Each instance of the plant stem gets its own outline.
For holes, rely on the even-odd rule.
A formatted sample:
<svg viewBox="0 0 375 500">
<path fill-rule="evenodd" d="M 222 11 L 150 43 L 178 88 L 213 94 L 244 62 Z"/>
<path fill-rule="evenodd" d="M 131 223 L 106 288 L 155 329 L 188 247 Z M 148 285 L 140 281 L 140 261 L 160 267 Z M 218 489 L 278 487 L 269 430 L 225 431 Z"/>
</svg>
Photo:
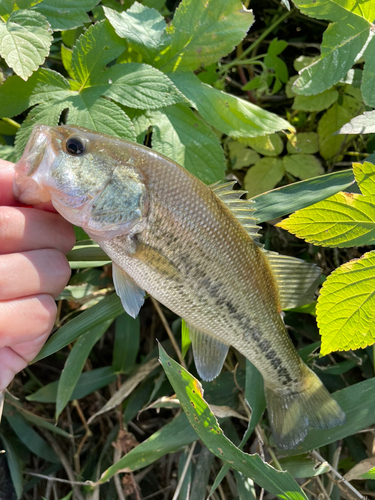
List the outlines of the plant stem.
<svg viewBox="0 0 375 500">
<path fill-rule="evenodd" d="M 227 64 L 222 66 L 222 68 L 224 71 L 231 67 L 235 66 L 239 64 L 244 64 L 242 58 L 254 50 L 263 40 L 270 33 L 281 23 L 289 16 L 293 13 L 295 9 L 286 12 L 281 16 L 270 26 L 248 47 L 243 51 L 240 57 L 234 60 Z M 246 62 L 247 65 L 250 62 Z M 252 61 L 251 59 L 247 61 Z"/>
<path fill-rule="evenodd" d="M 1 120 L 7 123 L 12 126 L 14 126 L 14 127 L 19 129 L 21 126 L 20 124 L 10 118 L 1 118 Z"/>
</svg>

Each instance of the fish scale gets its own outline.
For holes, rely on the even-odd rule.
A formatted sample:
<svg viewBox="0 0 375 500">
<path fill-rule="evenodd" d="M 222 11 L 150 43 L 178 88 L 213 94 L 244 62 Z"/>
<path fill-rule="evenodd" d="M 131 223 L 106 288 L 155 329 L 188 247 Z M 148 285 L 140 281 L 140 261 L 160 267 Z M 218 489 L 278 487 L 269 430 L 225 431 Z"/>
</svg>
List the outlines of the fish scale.
<svg viewBox="0 0 375 500">
<path fill-rule="evenodd" d="M 282 309 L 311 302 L 320 273 L 317 267 L 297 259 L 265 251 L 259 243 L 254 209 L 226 186 L 215 185 L 210 188 L 173 161 L 143 146 L 73 126 L 51 127 L 38 126 L 34 130 L 20 162 L 16 165 L 15 194 L 22 203 L 27 203 L 49 193 L 55 208 L 69 221 L 82 227 L 100 245 L 113 261 L 114 284 L 126 311 L 133 316 L 137 315 L 146 291 L 185 320 L 189 328 L 197 371 L 203 379 L 210 380 L 217 376 L 223 365 L 229 344 L 233 346 L 254 364 L 263 375 L 270 424 L 277 445 L 286 449 L 295 447 L 306 435 L 309 427 L 328 428 L 344 423 L 345 415 L 323 386 L 319 379 L 300 359 L 286 331 L 280 313 Z M 71 139 L 78 147 L 73 152 L 67 147 Z"/>
</svg>

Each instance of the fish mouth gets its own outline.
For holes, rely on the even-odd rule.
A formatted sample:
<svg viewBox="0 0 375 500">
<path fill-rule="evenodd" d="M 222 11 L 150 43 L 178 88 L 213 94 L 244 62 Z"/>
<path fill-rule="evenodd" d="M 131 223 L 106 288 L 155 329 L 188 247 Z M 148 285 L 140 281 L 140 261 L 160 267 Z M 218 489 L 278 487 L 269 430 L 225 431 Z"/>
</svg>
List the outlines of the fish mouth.
<svg viewBox="0 0 375 500">
<path fill-rule="evenodd" d="M 15 172 L 13 184 L 13 192 L 15 197 L 21 204 L 32 205 L 42 202 L 46 202 L 51 200 L 51 196 L 50 192 L 44 185 L 42 178 L 43 172 L 40 170 L 47 170 L 43 166 L 47 166 L 46 156 L 51 156 L 48 152 L 52 150 L 49 147 L 51 143 L 51 138 L 50 133 L 51 127 L 43 125 L 38 125 L 34 127 L 21 158 L 15 165 Z"/>
</svg>

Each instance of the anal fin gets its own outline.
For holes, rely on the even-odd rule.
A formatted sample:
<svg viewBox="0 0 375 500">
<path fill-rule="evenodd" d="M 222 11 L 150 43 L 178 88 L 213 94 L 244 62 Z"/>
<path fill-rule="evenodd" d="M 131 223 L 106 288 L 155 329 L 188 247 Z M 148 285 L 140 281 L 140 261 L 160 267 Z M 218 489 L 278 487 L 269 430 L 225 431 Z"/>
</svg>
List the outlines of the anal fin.
<svg viewBox="0 0 375 500">
<path fill-rule="evenodd" d="M 192 344 L 194 359 L 197 371 L 200 377 L 205 381 L 210 381 L 217 377 L 221 371 L 223 365 L 228 352 L 229 346 L 221 342 L 215 338 L 202 332 L 188 325 L 189 333 Z"/>
<path fill-rule="evenodd" d="M 138 314 L 140 309 L 144 302 L 145 296 L 145 291 L 141 289 L 125 271 L 113 262 L 113 279 L 117 295 L 120 297 L 122 304 L 125 310 L 131 317 L 135 318 Z"/>
</svg>

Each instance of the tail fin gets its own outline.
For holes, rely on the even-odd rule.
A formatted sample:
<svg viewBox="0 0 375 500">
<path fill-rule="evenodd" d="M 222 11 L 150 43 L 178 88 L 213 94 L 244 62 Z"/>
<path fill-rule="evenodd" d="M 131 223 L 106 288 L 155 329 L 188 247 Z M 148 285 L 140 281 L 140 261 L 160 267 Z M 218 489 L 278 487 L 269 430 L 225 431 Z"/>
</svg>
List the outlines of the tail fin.
<svg viewBox="0 0 375 500">
<path fill-rule="evenodd" d="M 277 392 L 265 386 L 265 391 L 268 411 L 272 432 L 277 446 L 282 449 L 293 449 L 305 438 L 310 427 L 317 429 L 328 429 L 343 424 L 346 418 L 344 413 L 336 402 L 327 391 L 318 377 L 305 365 L 304 383 L 305 389 L 300 392 L 294 392 L 286 389 L 282 392 Z"/>
</svg>

